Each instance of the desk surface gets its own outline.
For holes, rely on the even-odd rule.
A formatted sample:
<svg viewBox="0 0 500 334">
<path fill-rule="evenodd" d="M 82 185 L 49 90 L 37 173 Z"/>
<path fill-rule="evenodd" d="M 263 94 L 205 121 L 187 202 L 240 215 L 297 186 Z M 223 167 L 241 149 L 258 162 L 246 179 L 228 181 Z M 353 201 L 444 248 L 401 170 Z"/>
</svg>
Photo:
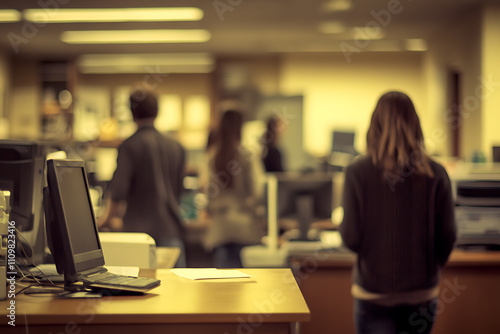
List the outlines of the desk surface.
<svg viewBox="0 0 500 334">
<path fill-rule="evenodd" d="M 84 323 L 92 316 L 92 324 L 109 324 L 118 323 L 122 324 L 203 323 L 234 323 L 257 315 L 261 322 L 277 323 L 309 321 L 310 313 L 290 269 L 239 269 L 255 277 L 250 279 L 202 280 L 194 281 L 177 276 L 167 269 L 155 270 L 142 271 L 140 275 L 149 276 L 154 275 L 162 281 L 161 286 L 142 296 L 111 296 L 98 299 L 57 299 L 51 296 L 33 295 L 29 296 L 21 294 L 16 297 L 16 324 L 28 323 L 32 325 L 65 323 L 69 322 Z M 5 318 L 7 301 L 0 301 L 0 318 Z"/>
</svg>

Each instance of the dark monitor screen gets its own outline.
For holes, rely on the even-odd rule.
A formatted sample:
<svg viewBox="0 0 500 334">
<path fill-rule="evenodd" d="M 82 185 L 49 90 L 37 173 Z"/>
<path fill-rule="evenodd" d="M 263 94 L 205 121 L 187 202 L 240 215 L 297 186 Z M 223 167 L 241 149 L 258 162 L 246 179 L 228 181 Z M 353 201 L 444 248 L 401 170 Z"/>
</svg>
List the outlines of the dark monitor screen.
<svg viewBox="0 0 500 334">
<path fill-rule="evenodd" d="M 492 149 L 493 162 L 498 163 L 500 163 L 500 146 L 493 146 Z"/>
<path fill-rule="evenodd" d="M 355 133 L 351 132 L 333 131 L 332 136 L 332 152 L 339 152 L 350 153 L 355 154 L 354 143 Z"/>
<path fill-rule="evenodd" d="M 33 220 L 34 216 L 34 201 L 39 200 L 41 206 L 41 196 L 36 196 L 37 192 L 34 188 L 35 178 L 43 179 L 43 158 L 39 148 L 35 143 L 27 142 L 5 141 L 0 141 L 0 190 L 5 190 L 11 192 L 10 205 L 10 219 L 16 221 L 16 227 L 23 231 L 28 231 L 32 229 L 34 224 Z M 38 194 L 42 192 L 41 182 L 38 182 Z"/>
<path fill-rule="evenodd" d="M 36 263 L 42 263 L 44 255 L 43 253 L 44 245 L 44 233 L 42 203 L 42 193 L 44 177 L 44 170 L 45 156 L 43 147 L 33 142 L 5 140 L 0 140 L 0 190 L 10 192 L 9 205 L 9 220 L 14 221 L 17 229 L 22 233 L 22 237 L 17 238 L 18 243 L 29 243 L 29 246 L 23 246 L 26 252 L 33 250 L 33 254 L 27 254 Z M 22 252 L 18 252 L 20 257 L 26 256 Z"/>
<path fill-rule="evenodd" d="M 103 265 L 104 261 L 90 195 L 86 171 L 82 160 L 47 160 L 47 187 L 44 194 L 47 214 L 47 235 L 50 240 L 49 244 L 59 272 L 65 274 L 65 281 L 70 282 L 75 281 L 78 273 Z"/>
<path fill-rule="evenodd" d="M 320 220 L 331 219 L 333 207 L 333 175 L 328 173 L 311 173 L 309 174 L 279 174 L 277 177 L 277 211 L 279 219 L 290 219 L 297 220 L 299 227 L 301 240 L 307 240 L 307 234 L 312 222 Z"/>
</svg>

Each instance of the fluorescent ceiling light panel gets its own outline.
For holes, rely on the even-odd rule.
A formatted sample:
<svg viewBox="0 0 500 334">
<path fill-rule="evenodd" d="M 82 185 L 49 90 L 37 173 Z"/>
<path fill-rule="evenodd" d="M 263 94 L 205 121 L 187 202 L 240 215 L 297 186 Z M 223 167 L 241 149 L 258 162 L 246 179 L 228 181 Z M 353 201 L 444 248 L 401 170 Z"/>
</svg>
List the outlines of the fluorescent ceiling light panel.
<svg viewBox="0 0 500 334">
<path fill-rule="evenodd" d="M 405 42 L 405 46 L 406 50 L 411 51 L 427 51 L 428 47 L 427 46 L 427 42 L 423 39 L 406 39 Z"/>
<path fill-rule="evenodd" d="M 344 32 L 345 32 L 346 28 L 344 24 L 342 22 L 338 21 L 328 21 L 319 24 L 318 29 L 321 32 L 327 34 L 340 34 Z"/>
<path fill-rule="evenodd" d="M 364 26 L 362 27 L 353 27 L 351 30 L 351 37 L 355 40 L 379 40 L 384 38 L 385 37 L 385 33 L 383 29 L 379 27 Z"/>
<path fill-rule="evenodd" d="M 202 19 L 204 14 L 201 9 L 192 7 L 161 7 L 159 8 L 78 8 L 72 9 L 64 8 L 50 9 L 52 10 L 42 9 L 28 9 L 24 10 L 24 18 L 29 21 L 40 23 L 60 23 L 83 22 L 147 22 L 170 21 L 197 21 Z"/>
<path fill-rule="evenodd" d="M 77 64 L 80 72 L 85 73 L 208 73 L 212 71 L 214 67 L 214 61 L 212 56 L 207 53 L 196 53 L 158 54 L 91 54 L 83 55 L 78 59 Z"/>
<path fill-rule="evenodd" d="M 351 9 L 352 8 L 352 4 L 351 0 L 330 0 L 323 4 L 323 9 L 328 12 L 347 11 Z"/>
<path fill-rule="evenodd" d="M 157 43 L 201 43 L 209 41 L 211 37 L 210 31 L 202 29 L 150 29 L 148 30 L 98 30 L 76 31 L 66 31 L 61 34 L 61 40 L 66 43 L 71 44 L 134 44 Z"/>
<path fill-rule="evenodd" d="M 4 23 L 13 22 L 17 22 L 21 20 L 21 14 L 19 11 L 11 9 L 3 9 L 5 10 L 0 10 L 0 22 Z"/>
</svg>

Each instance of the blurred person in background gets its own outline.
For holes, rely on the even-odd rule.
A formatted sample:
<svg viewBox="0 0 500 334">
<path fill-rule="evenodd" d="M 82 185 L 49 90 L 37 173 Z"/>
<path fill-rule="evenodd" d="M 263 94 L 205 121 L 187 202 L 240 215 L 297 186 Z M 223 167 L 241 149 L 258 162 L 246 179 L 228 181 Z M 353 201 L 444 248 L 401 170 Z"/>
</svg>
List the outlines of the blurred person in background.
<svg viewBox="0 0 500 334">
<path fill-rule="evenodd" d="M 242 267 L 240 252 L 244 246 L 260 243 L 264 228 L 257 213 L 263 193 L 263 172 L 260 159 L 241 145 L 241 135 L 243 123 L 243 115 L 241 111 L 232 109 L 224 112 L 216 129 L 214 146 L 208 161 L 208 183 L 204 187 L 208 201 L 207 212 L 210 218 L 205 241 L 206 248 L 213 251 L 213 260 L 216 268 L 237 268 Z"/>
<path fill-rule="evenodd" d="M 262 161 L 264 165 L 266 172 L 285 172 L 284 161 L 284 157 L 278 145 L 279 141 L 286 125 L 284 123 L 278 116 L 274 115 L 268 118 L 266 126 L 266 131 L 262 137 L 261 141 L 263 145 L 262 156 Z"/>
<path fill-rule="evenodd" d="M 339 228 L 345 245 L 358 255 L 355 265 L 351 292 L 355 300 L 355 319 L 358 333 L 430 333 L 435 319 L 439 286 L 440 271 L 444 266 L 453 248 L 456 237 L 452 191 L 449 178 L 444 168 L 428 156 L 424 148 L 424 140 L 419 120 L 412 101 L 404 93 L 393 91 L 381 96 L 372 115 L 371 122 L 367 135 L 367 155 L 359 158 L 346 168 L 343 199 L 344 217 Z"/>
<path fill-rule="evenodd" d="M 102 220 L 101 229 L 116 230 L 130 232 L 143 232 L 153 236 L 158 247 L 178 247 L 181 252 L 176 267 L 186 267 L 186 260 L 184 242 L 184 225 L 180 210 L 180 197 L 183 190 L 183 179 L 185 171 L 185 150 L 176 140 L 160 133 L 153 125 L 158 112 L 158 105 L 157 98 L 153 92 L 138 87 L 131 94 L 129 100 L 134 121 L 137 125 L 137 131 L 122 143 L 118 149 L 117 166 L 110 184 L 110 202 L 107 214 Z"/>
</svg>

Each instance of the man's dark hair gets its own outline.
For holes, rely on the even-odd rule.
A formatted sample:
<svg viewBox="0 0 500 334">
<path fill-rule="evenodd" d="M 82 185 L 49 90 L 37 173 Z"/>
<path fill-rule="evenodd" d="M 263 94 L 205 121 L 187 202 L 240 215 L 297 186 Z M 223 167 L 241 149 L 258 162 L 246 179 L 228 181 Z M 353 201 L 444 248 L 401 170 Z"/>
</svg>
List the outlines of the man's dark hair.
<svg viewBox="0 0 500 334">
<path fill-rule="evenodd" d="M 130 108 L 134 119 L 140 119 L 155 118 L 158 113 L 158 103 L 156 95 L 150 91 L 143 89 L 135 89 L 131 94 L 129 100 L 130 104 Z"/>
</svg>

